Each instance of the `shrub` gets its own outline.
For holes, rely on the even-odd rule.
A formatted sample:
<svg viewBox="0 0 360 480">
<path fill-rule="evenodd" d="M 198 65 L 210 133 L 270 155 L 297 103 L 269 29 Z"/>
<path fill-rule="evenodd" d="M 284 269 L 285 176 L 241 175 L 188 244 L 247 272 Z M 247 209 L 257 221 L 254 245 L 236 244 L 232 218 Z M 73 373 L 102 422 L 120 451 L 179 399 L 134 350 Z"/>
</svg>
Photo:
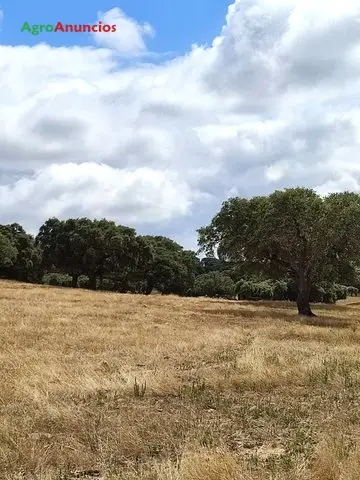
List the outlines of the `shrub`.
<svg viewBox="0 0 360 480">
<path fill-rule="evenodd" d="M 275 281 L 273 288 L 273 300 L 278 300 L 282 301 L 284 300 L 288 300 L 288 285 L 287 281 L 283 280 L 277 280 L 279 281 Z"/>
<path fill-rule="evenodd" d="M 115 287 L 115 284 L 113 280 L 107 278 L 103 278 L 101 283 L 99 286 L 100 289 L 106 291 L 114 291 Z"/>
<path fill-rule="evenodd" d="M 331 304 L 335 304 L 337 299 L 336 290 L 333 284 L 326 283 L 322 283 L 321 285 L 324 290 L 323 303 Z"/>
<path fill-rule="evenodd" d="M 78 287 L 80 288 L 84 288 L 84 289 L 88 288 L 89 284 L 89 278 L 87 276 L 83 275 L 80 275 L 78 281 Z"/>
<path fill-rule="evenodd" d="M 264 300 L 272 300 L 273 298 L 274 285 L 271 281 L 267 280 L 268 281 L 263 281 L 256 284 L 255 283 L 254 289 L 256 293 L 256 295 L 255 296 L 260 298 Z"/>
<path fill-rule="evenodd" d="M 229 295 L 234 295 L 234 284 L 233 280 L 229 277 L 224 275 L 216 271 L 205 274 L 199 275 L 195 280 L 194 288 L 194 292 L 195 296 L 207 296 L 211 297 Z"/>
<path fill-rule="evenodd" d="M 358 288 L 357 288 L 353 286 L 348 286 L 347 288 L 347 292 L 348 296 L 357 296 L 359 292 Z"/>
<path fill-rule="evenodd" d="M 255 296 L 255 294 L 254 283 L 253 283 L 249 281 L 241 280 L 235 284 L 235 292 L 240 300 L 248 300 Z"/>
<path fill-rule="evenodd" d="M 315 285 L 311 288 L 310 295 L 310 300 L 311 302 L 320 303 L 324 302 L 324 298 L 326 293 L 325 289 L 320 285 Z"/>
<path fill-rule="evenodd" d="M 255 298 L 260 299 L 269 300 L 273 299 L 273 295 L 274 287 L 271 281 L 269 280 L 257 282 L 251 281 L 241 280 L 236 283 L 235 288 L 235 292 L 240 300 L 250 300 Z"/>
<path fill-rule="evenodd" d="M 337 300 L 346 299 L 348 291 L 346 286 L 337 284 L 335 284 L 333 288 L 334 288 L 336 299 Z"/>
<path fill-rule="evenodd" d="M 296 301 L 297 297 L 297 287 L 294 279 L 285 279 L 274 281 L 268 280 L 255 282 L 253 281 L 241 280 L 236 283 L 235 291 L 239 299 L 244 300 L 258 299 L 267 300 L 285 300 Z M 346 298 L 348 294 L 357 294 L 358 290 L 354 287 L 346 287 L 342 285 L 324 282 L 312 286 L 310 293 L 310 301 L 317 303 L 334 303 L 338 300 Z"/>
<path fill-rule="evenodd" d="M 72 283 L 72 278 L 70 275 L 58 273 L 48 273 L 43 276 L 42 283 L 45 284 L 53 286 L 66 287 L 71 287 Z"/>
</svg>

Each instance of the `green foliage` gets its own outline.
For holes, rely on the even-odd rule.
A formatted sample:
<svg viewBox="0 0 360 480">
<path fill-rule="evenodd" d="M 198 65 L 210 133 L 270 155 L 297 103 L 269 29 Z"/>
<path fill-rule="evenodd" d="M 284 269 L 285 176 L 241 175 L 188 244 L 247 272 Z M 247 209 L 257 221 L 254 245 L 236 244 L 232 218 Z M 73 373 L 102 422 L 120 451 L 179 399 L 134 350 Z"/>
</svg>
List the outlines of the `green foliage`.
<svg viewBox="0 0 360 480">
<path fill-rule="evenodd" d="M 16 260 L 18 252 L 12 241 L 11 237 L 0 231 L 0 269 L 8 268 L 12 266 Z"/>
<path fill-rule="evenodd" d="M 337 300 L 347 299 L 348 293 L 348 287 L 334 283 L 326 282 L 321 282 L 317 287 L 318 295 L 313 298 L 312 297 L 312 301 L 317 302 L 322 302 L 331 304 L 335 304 Z"/>
<path fill-rule="evenodd" d="M 41 251 L 35 246 L 35 242 L 32 236 L 26 233 L 19 224 L 15 223 L 10 225 L 0 225 L 0 264 L 1 274 L 8 278 L 25 281 L 40 281 L 42 274 L 40 266 L 41 264 Z"/>
<path fill-rule="evenodd" d="M 284 280 L 278 280 L 274 282 L 273 291 L 273 300 L 277 300 L 281 301 L 286 300 L 289 298 L 289 287 L 288 283 Z"/>
<path fill-rule="evenodd" d="M 255 297 L 255 288 L 254 290 L 255 283 L 254 283 L 250 281 L 243 281 L 241 280 L 235 284 L 235 291 L 238 296 L 238 299 L 243 300 L 249 300 Z"/>
<path fill-rule="evenodd" d="M 191 293 L 199 264 L 195 252 L 186 251 L 179 245 L 167 237 L 137 236 L 135 230 L 121 226 L 107 220 L 71 219 L 63 221 L 53 218 L 47 221 L 40 229 L 36 241 L 43 252 L 43 264 L 46 269 L 56 269 L 72 276 L 72 287 L 78 286 L 83 288 L 112 290 L 122 292 L 126 291 L 148 293 L 155 289 L 164 294 L 173 293 L 182 295 Z"/>
<path fill-rule="evenodd" d="M 220 296 L 231 296 L 235 294 L 235 286 L 233 280 L 229 277 L 217 271 L 212 272 L 208 273 L 197 276 L 195 280 L 194 291 L 195 296 L 207 296 L 211 297 Z"/>
<path fill-rule="evenodd" d="M 99 283 L 99 288 L 100 290 L 109 291 L 114 291 L 115 289 L 115 282 L 112 280 L 107 278 L 103 278 Z"/>
<path fill-rule="evenodd" d="M 77 284 L 79 288 L 89 289 L 89 277 L 85 275 L 80 275 L 78 278 Z"/>
<path fill-rule="evenodd" d="M 168 238 L 160 236 L 146 236 L 143 237 L 150 247 L 152 254 L 152 259 L 147 263 L 147 267 L 145 275 L 146 281 L 145 293 L 150 293 L 154 289 L 164 294 L 170 294 L 170 293 L 182 295 L 188 294 L 193 290 L 196 273 L 199 267 L 195 252 L 183 250 L 181 246 L 172 240 Z"/>
<path fill-rule="evenodd" d="M 273 299 L 273 294 L 274 288 L 271 281 L 265 281 L 259 283 L 255 292 L 257 297 L 258 296 L 259 296 L 266 300 L 270 300 Z"/>
<path fill-rule="evenodd" d="M 333 286 L 325 285 L 324 286 L 320 284 L 321 285 L 314 285 L 311 287 L 310 294 L 310 301 L 316 303 L 323 303 L 328 298 L 335 298 L 334 295 L 334 291 L 332 287 Z"/>
<path fill-rule="evenodd" d="M 359 293 L 359 289 L 353 286 L 348 286 L 347 289 L 347 295 L 350 296 L 357 296 Z"/>
<path fill-rule="evenodd" d="M 295 301 L 297 293 L 295 282 L 291 279 L 283 279 L 274 281 L 270 280 L 262 281 L 241 280 L 236 283 L 235 287 L 235 291 L 238 296 L 239 300 L 250 300 L 254 299 L 269 300 L 283 300 Z M 310 301 L 316 303 L 335 303 L 337 300 L 346 299 L 350 292 L 355 292 L 358 290 L 341 285 L 328 282 L 323 282 L 312 286 L 310 293 Z"/>
<path fill-rule="evenodd" d="M 323 302 L 329 304 L 335 304 L 337 299 L 336 297 L 336 293 L 334 288 L 332 288 L 325 291 L 323 297 Z"/>
<path fill-rule="evenodd" d="M 345 263 L 356 262 L 360 255 L 360 195 L 348 192 L 332 194 L 323 199 L 312 190 L 303 188 L 296 188 L 277 191 L 266 197 L 255 197 L 251 199 L 232 198 L 224 202 L 221 209 L 208 226 L 199 230 L 199 248 L 211 256 L 216 251 L 221 252 L 221 257 L 250 269 L 255 267 L 260 271 L 275 279 L 283 277 L 290 273 L 297 285 L 299 314 L 311 315 L 309 303 L 311 286 L 322 280 L 334 281 L 339 278 Z"/>
<path fill-rule="evenodd" d="M 42 283 L 47 285 L 63 287 L 68 287 L 68 288 L 72 286 L 72 278 L 70 275 L 58 273 L 48 273 L 43 276 Z"/>
<path fill-rule="evenodd" d="M 346 286 L 342 285 L 335 284 L 334 287 L 335 292 L 336 300 L 341 300 L 346 299 L 348 294 L 348 290 Z"/>
<path fill-rule="evenodd" d="M 258 299 L 269 300 L 273 299 L 274 295 L 274 288 L 275 286 L 273 282 L 269 280 L 260 282 L 246 281 L 241 280 L 235 285 L 235 290 L 240 300 L 245 300 Z"/>
<path fill-rule="evenodd" d="M 95 290 L 98 285 L 98 278 L 107 275 L 117 282 L 125 284 L 129 275 L 140 263 L 145 261 L 145 257 L 149 254 L 143 241 L 137 237 L 134 229 L 118 225 L 111 221 L 105 220 L 91 220 L 84 218 L 61 221 L 52 217 L 41 227 L 36 240 L 43 252 L 43 266 L 48 269 L 55 267 L 72 276 L 73 280 L 73 287 L 77 286 L 79 275 L 86 275 L 88 279 L 88 287 Z"/>
</svg>

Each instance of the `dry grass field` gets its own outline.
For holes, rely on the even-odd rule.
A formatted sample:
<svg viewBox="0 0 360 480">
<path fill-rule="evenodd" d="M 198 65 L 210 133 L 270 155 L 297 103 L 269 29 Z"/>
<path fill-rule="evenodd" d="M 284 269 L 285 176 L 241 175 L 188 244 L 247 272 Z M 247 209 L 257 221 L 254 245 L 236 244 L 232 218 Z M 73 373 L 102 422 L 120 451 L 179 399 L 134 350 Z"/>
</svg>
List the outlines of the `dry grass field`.
<svg viewBox="0 0 360 480">
<path fill-rule="evenodd" d="M 257 302 L 253 303 L 157 296 L 124 295 L 30 285 L 1 281 L 0 289 L 0 480 L 36 479 L 41 480 L 96 479 L 127 480 L 359 480 L 360 473 L 360 302 L 355 299 L 332 306 L 318 306 L 315 310 L 319 315 L 310 325 L 297 317 L 294 305 L 287 303 Z"/>
</svg>

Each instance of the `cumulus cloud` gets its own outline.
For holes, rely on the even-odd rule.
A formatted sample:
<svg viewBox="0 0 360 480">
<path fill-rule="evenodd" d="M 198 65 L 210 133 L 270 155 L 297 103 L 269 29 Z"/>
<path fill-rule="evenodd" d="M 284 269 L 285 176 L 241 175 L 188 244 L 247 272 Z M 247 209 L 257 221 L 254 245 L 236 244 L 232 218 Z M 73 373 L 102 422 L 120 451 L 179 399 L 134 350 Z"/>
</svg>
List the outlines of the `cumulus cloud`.
<svg viewBox="0 0 360 480">
<path fill-rule="evenodd" d="M 196 196 L 196 192 L 191 192 L 187 185 L 172 173 L 144 167 L 134 170 L 115 168 L 103 164 L 89 163 L 76 164 L 72 163 L 59 165 L 55 164 L 48 166 L 29 177 L 22 178 L 10 184 L 0 186 L 0 203 L 5 212 L 9 212 L 9 221 L 12 221 L 10 214 L 20 218 L 23 224 L 29 227 L 45 218 L 53 216 L 64 218 L 71 216 L 88 216 L 90 211 L 93 217 L 102 218 L 109 215 L 116 218 L 124 223 L 155 222 L 163 221 L 187 214 L 193 197 Z"/>
<path fill-rule="evenodd" d="M 152 26 L 148 23 L 141 24 L 126 15 L 121 9 L 116 7 L 106 12 L 98 12 L 98 20 L 103 22 L 103 24 L 116 25 L 116 32 L 101 32 L 93 33 L 94 38 L 99 45 L 105 46 L 113 49 L 123 55 L 130 55 L 130 56 L 142 54 L 147 50 L 145 41 L 146 37 L 153 37 L 155 32 Z"/>
<path fill-rule="evenodd" d="M 338 5 L 319 2 L 287 0 L 239 0 L 230 6 L 223 29 L 210 46 L 194 46 L 187 54 L 164 63 L 119 67 L 113 48 L 52 48 L 46 45 L 10 47 L 0 45 L 0 220 L 23 220 L 36 227 L 50 215 L 72 215 L 105 216 L 121 222 L 130 222 L 181 239 L 210 219 L 229 194 L 249 196 L 268 193 L 277 188 L 302 185 L 315 188 L 322 193 L 345 189 L 360 190 L 360 107 L 360 5 L 358 0 L 344 0 Z M 130 41 L 137 53 L 145 50 L 142 33 Z M 195 245 L 195 233 L 186 243 Z M 115 9 L 113 16 L 123 14 Z M 129 45 L 123 51 L 131 52 Z"/>
</svg>

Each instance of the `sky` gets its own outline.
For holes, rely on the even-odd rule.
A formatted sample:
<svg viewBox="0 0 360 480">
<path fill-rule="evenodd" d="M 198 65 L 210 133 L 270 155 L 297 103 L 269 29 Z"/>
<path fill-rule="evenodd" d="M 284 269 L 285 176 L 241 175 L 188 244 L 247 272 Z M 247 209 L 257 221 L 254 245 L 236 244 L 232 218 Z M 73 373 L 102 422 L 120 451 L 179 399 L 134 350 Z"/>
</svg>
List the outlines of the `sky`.
<svg viewBox="0 0 360 480">
<path fill-rule="evenodd" d="M 196 229 L 206 225 L 230 196 L 266 195 L 277 189 L 300 186 L 312 188 L 322 194 L 345 190 L 360 191 L 360 0 L 325 1 L 267 0 L 175 0 L 126 0 L 115 3 L 91 0 L 85 3 L 66 0 L 54 3 L 35 0 L 0 0 L 0 223 L 19 222 L 34 235 L 48 217 L 68 218 L 72 217 L 107 218 L 136 228 L 139 234 L 159 234 L 171 237 L 187 248 L 197 248 Z M 116 33 L 42 33 L 35 35 L 20 31 L 25 21 L 32 25 L 55 24 L 59 21 L 70 24 L 94 24 L 100 21 L 117 26 Z"/>
</svg>

